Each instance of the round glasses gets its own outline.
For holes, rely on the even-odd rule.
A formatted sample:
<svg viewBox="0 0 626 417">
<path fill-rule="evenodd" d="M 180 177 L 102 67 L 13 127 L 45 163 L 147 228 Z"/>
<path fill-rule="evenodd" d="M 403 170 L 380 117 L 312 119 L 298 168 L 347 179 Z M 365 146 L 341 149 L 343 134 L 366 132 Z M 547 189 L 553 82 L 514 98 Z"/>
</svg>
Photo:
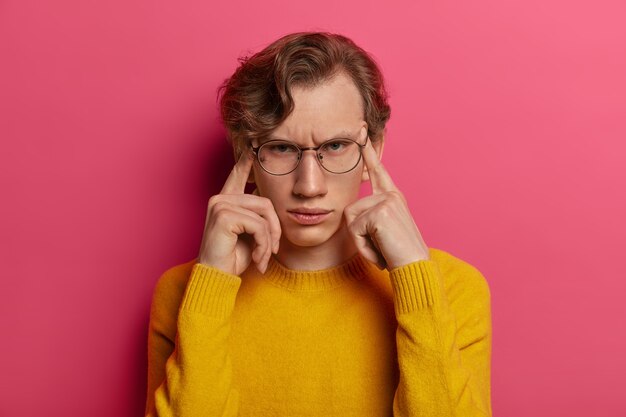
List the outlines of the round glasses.
<svg viewBox="0 0 626 417">
<path fill-rule="evenodd" d="M 307 150 L 312 150 L 316 151 L 317 160 L 324 169 L 332 173 L 340 174 L 349 172 L 357 166 L 362 156 L 362 149 L 366 144 L 362 145 L 351 139 L 343 138 L 329 140 L 316 147 L 301 147 L 292 142 L 281 140 L 271 140 L 258 147 L 250 146 L 254 153 L 261 167 L 267 172 L 273 175 L 285 175 L 290 173 L 296 169 L 300 162 L 303 152 Z"/>
</svg>

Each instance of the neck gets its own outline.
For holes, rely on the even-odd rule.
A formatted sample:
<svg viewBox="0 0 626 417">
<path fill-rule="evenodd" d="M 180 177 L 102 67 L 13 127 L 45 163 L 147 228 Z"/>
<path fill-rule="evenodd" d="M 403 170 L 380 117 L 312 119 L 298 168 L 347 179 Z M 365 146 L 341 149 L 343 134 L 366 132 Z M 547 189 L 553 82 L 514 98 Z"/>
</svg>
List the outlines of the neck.
<svg viewBox="0 0 626 417">
<path fill-rule="evenodd" d="M 279 252 L 275 256 L 278 261 L 286 267 L 290 269 L 312 271 L 330 268 L 342 264 L 348 260 L 358 252 L 353 240 L 349 234 L 346 226 L 344 224 L 329 240 L 320 245 L 307 247 L 294 245 L 286 239 L 281 239 Z"/>
</svg>

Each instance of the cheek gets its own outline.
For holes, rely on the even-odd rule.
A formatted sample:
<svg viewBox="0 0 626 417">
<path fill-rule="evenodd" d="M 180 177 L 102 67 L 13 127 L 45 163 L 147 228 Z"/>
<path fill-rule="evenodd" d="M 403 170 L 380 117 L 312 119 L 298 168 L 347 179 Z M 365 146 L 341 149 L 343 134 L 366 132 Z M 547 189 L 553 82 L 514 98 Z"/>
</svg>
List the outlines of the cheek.
<svg viewBox="0 0 626 417">
<path fill-rule="evenodd" d="M 255 167 L 255 182 L 261 196 L 269 198 L 277 209 L 280 202 L 286 201 L 285 194 L 290 192 L 289 186 L 283 178 L 270 176 L 259 168 Z"/>
<path fill-rule="evenodd" d="M 351 176 L 347 176 L 336 183 L 333 194 L 336 202 L 340 202 L 344 207 L 358 199 L 360 189 L 361 179 L 360 175 L 353 175 Z"/>
</svg>

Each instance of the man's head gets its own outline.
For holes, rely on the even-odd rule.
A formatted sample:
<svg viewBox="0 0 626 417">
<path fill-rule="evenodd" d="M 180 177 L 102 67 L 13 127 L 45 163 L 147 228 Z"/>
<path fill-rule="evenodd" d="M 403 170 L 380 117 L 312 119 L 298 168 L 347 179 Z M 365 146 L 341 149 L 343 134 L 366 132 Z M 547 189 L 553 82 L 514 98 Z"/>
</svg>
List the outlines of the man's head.
<svg viewBox="0 0 626 417">
<path fill-rule="evenodd" d="M 339 35 L 323 33 L 298 33 L 283 37 L 252 57 L 245 59 L 230 79 L 222 85 L 221 113 L 237 157 L 249 145 L 258 146 L 272 139 L 283 139 L 294 143 L 301 147 L 315 147 L 330 139 L 339 138 L 351 139 L 364 146 L 369 137 L 378 154 L 382 154 L 384 128 L 390 114 L 381 72 L 373 60 L 349 39 Z M 343 210 L 349 204 L 357 200 L 361 182 L 368 179 L 362 158 L 354 169 L 346 173 L 336 174 L 324 170 L 313 151 L 303 151 L 298 168 L 283 176 L 273 175 L 261 169 L 257 160 L 249 181 L 256 183 L 259 195 L 269 198 L 273 203 L 281 224 L 282 240 L 297 246 L 316 246 L 328 241 L 342 229 L 344 240 L 348 236 L 342 225 Z M 292 212 L 302 208 L 320 208 L 331 212 L 317 225 L 303 225 Z"/>
<path fill-rule="evenodd" d="M 331 78 L 340 71 L 349 76 L 357 88 L 362 99 L 363 109 L 363 117 L 368 127 L 368 135 L 373 142 L 383 139 L 385 126 L 390 116 L 390 108 L 387 102 L 387 95 L 382 74 L 376 63 L 370 55 L 348 38 L 342 35 L 320 32 L 301 32 L 287 35 L 277 40 L 261 51 L 249 57 L 241 58 L 239 66 L 231 77 L 226 80 L 219 89 L 221 116 L 227 131 L 228 138 L 233 145 L 236 160 L 244 148 L 251 140 L 265 137 L 279 126 L 293 110 L 294 106 L 292 91 L 293 87 L 312 87 Z"/>
</svg>

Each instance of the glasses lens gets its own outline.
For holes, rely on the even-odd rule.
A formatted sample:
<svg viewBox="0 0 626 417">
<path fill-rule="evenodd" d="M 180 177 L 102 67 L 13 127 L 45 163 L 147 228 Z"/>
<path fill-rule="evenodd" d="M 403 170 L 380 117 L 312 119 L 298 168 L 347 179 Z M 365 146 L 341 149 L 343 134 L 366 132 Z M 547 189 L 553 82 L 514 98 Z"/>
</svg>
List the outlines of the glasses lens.
<svg viewBox="0 0 626 417">
<path fill-rule="evenodd" d="M 281 141 L 270 141 L 262 145 L 258 152 L 258 158 L 261 165 L 264 169 L 271 173 L 279 175 L 288 173 L 295 169 L 298 163 L 298 156 L 299 152 L 297 147 L 289 142 Z"/>
<path fill-rule="evenodd" d="M 320 161 L 326 169 L 334 173 L 344 173 L 353 169 L 358 163 L 360 159 L 360 150 L 358 144 L 353 141 L 346 139 L 337 139 L 324 143 L 320 149 Z"/>
</svg>

